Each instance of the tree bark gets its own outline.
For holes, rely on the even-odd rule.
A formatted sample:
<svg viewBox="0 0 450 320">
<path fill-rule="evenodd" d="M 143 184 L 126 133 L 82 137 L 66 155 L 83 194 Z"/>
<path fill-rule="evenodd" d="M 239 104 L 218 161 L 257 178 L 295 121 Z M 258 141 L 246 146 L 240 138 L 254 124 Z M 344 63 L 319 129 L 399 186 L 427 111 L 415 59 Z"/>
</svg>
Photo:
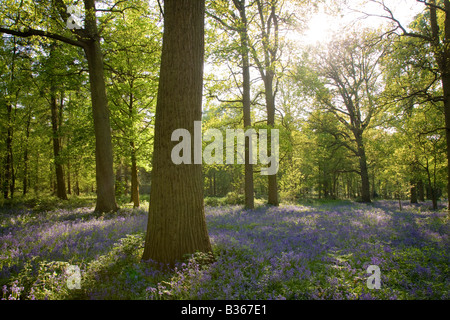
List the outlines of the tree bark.
<svg viewBox="0 0 450 320">
<path fill-rule="evenodd" d="M 185 164 L 175 165 L 171 158 L 171 150 L 177 144 L 171 141 L 172 132 L 177 129 L 187 129 L 194 138 L 194 121 L 201 121 L 202 105 L 204 42 L 204 24 L 205 4 L 204 0 L 164 0 L 164 30 L 159 85 L 155 119 L 155 131 L 153 161 L 152 184 L 150 195 L 149 217 L 144 251 L 142 259 L 145 261 L 150 260 L 165 264 L 173 265 L 177 262 L 196 252 L 212 252 L 206 225 L 204 210 L 202 164 Z"/>
<path fill-rule="evenodd" d="M 72 194 L 71 181 L 70 159 L 68 159 L 67 162 L 67 194 L 70 195 Z"/>
<path fill-rule="evenodd" d="M 443 43 L 441 43 L 440 38 L 439 22 L 438 19 L 436 2 L 435 0 L 431 0 L 429 4 L 425 4 L 428 6 L 430 13 L 430 20 L 432 35 L 432 40 L 431 44 L 438 63 L 441 75 L 441 82 L 443 91 L 444 113 L 446 129 L 445 131 L 446 135 L 447 170 L 447 187 L 448 201 L 447 208 L 448 214 L 450 217 L 450 49 L 447 44 L 450 39 L 450 0 L 444 0 L 445 13 L 444 28 L 444 36 Z M 435 190 L 433 190 L 433 207 L 437 207 L 437 202 L 435 194 Z"/>
<path fill-rule="evenodd" d="M 133 207 L 136 208 L 140 207 L 139 190 L 138 169 L 137 164 L 136 145 L 134 139 L 133 141 L 135 135 L 131 133 L 132 139 L 130 142 L 131 160 L 131 202 L 133 202 Z M 128 108 L 129 116 L 131 123 L 133 122 L 134 106 L 134 96 L 132 92 L 130 94 Z M 133 79 L 130 84 L 130 90 L 132 90 L 134 84 Z M 133 130 L 133 128 L 130 129 Z"/>
<path fill-rule="evenodd" d="M 264 5 L 262 1 L 257 0 L 256 4 L 258 8 L 258 13 L 260 22 L 261 38 L 263 49 L 263 61 L 260 60 L 256 51 L 255 48 L 251 48 L 254 60 L 256 61 L 258 69 L 263 80 L 265 89 L 265 98 L 267 114 L 267 123 L 269 127 L 268 139 L 269 143 L 268 149 L 270 157 L 271 148 L 270 146 L 271 136 L 270 128 L 271 129 L 275 126 L 275 96 L 273 86 L 273 80 L 275 76 L 274 65 L 277 58 L 279 34 L 278 25 L 278 18 L 276 14 L 276 9 L 277 1 L 268 3 L 270 13 L 267 17 L 264 12 Z M 268 175 L 268 205 L 279 206 L 277 180 L 277 174 L 272 175 Z M 273 39 L 271 39 L 271 32 L 273 32 Z"/>
<path fill-rule="evenodd" d="M 57 101 L 54 87 L 52 85 L 51 92 L 51 100 L 50 102 L 51 112 L 52 134 L 54 162 L 55 167 L 56 179 L 56 193 L 57 197 L 63 200 L 67 200 L 66 188 L 64 178 L 63 166 L 61 162 L 60 156 L 60 152 L 61 146 L 60 147 L 59 127 L 58 112 Z"/>
<path fill-rule="evenodd" d="M 410 183 L 410 201 L 412 204 L 416 204 L 418 203 L 417 188 L 417 182 L 415 180 L 411 180 Z"/>
<path fill-rule="evenodd" d="M 365 149 L 363 142 L 362 133 L 354 132 L 357 145 L 357 147 L 359 162 L 361 181 L 361 201 L 365 203 L 371 203 L 370 187 L 370 183 L 368 171 L 366 154 Z"/>
<path fill-rule="evenodd" d="M 371 202 L 370 182 L 364 141 L 363 136 L 373 118 L 380 110 L 381 106 L 376 104 L 373 90 L 376 90 L 376 82 L 379 77 L 378 71 L 376 72 L 375 64 L 382 55 L 383 50 L 366 42 L 366 34 L 359 37 L 350 37 L 344 41 L 340 40 L 331 44 L 327 56 L 319 56 L 318 72 L 324 84 L 330 84 L 329 94 L 325 94 L 320 89 L 316 91 L 318 97 L 328 111 L 335 115 L 336 119 L 352 133 L 352 137 L 342 131 L 342 145 L 347 148 L 359 159 L 359 174 L 361 178 L 361 185 L 356 186 L 354 192 L 356 189 L 361 202 L 367 203 Z M 343 105 L 334 102 L 329 96 L 340 96 Z M 328 132 L 333 135 L 337 143 L 340 139 L 341 133 Z M 349 48 L 361 48 L 353 51 Z"/>
<path fill-rule="evenodd" d="M 23 157 L 24 161 L 23 185 L 23 193 L 24 197 L 27 194 L 28 190 L 28 178 L 29 152 L 29 148 L 28 143 L 30 134 L 31 116 L 31 111 L 29 108 L 27 117 L 26 128 L 25 137 L 26 135 L 24 153 Z"/>
<path fill-rule="evenodd" d="M 130 141 L 131 153 L 131 202 L 133 202 L 133 207 L 135 208 L 139 208 L 140 204 L 139 191 L 139 185 L 138 172 L 136 154 L 136 149 L 134 141 Z"/>
<path fill-rule="evenodd" d="M 3 183 L 3 190 L 4 198 L 7 199 L 8 197 L 8 191 L 10 191 L 12 200 L 14 193 L 14 179 L 13 156 L 13 151 L 12 147 L 13 137 L 13 130 L 12 107 L 12 103 L 9 99 L 6 101 L 7 113 L 7 126 L 6 143 L 6 147 L 5 172 Z M 13 40 L 14 44 L 11 65 L 10 75 L 9 79 L 11 84 L 13 83 L 15 77 L 15 73 L 16 45 L 16 40 L 14 36 Z M 8 93 L 12 93 L 11 92 L 10 88 Z"/>
<path fill-rule="evenodd" d="M 275 125 L 275 102 L 273 90 L 273 78 L 274 76 L 272 71 L 266 69 L 266 76 L 264 80 L 265 87 L 265 91 L 267 114 L 267 123 L 270 129 L 273 129 Z M 273 175 L 268 175 L 268 205 L 279 206 L 278 194 L 277 179 L 277 175 L 275 174 Z M 270 145 L 271 139 L 271 133 L 269 129 L 268 141 Z M 269 154 L 272 147 L 268 146 Z"/>
<path fill-rule="evenodd" d="M 429 162 L 430 161 L 426 160 L 426 167 L 425 167 L 427 174 L 428 183 L 427 194 L 427 198 L 432 200 L 432 206 L 433 210 L 437 210 L 438 207 L 437 202 L 436 188 L 435 179 L 433 184 L 432 180 L 429 166 Z"/>
<path fill-rule="evenodd" d="M 242 28 L 239 29 L 241 44 L 240 52 L 241 50 L 242 63 L 243 85 L 242 84 L 243 96 L 243 106 L 244 128 L 246 129 L 251 127 L 251 93 L 249 51 L 248 28 L 248 23 L 246 13 L 246 0 L 235 0 L 234 3 L 240 14 Z M 248 209 L 254 209 L 254 189 L 253 166 L 250 162 L 249 154 L 250 146 L 250 138 L 245 140 L 245 207 Z"/>
<path fill-rule="evenodd" d="M 216 172 L 214 168 L 213 175 L 213 196 L 215 197 L 217 196 L 216 187 Z"/>
<path fill-rule="evenodd" d="M 424 186 L 422 178 L 417 181 L 417 187 L 418 199 L 419 201 L 423 202 L 425 201 L 424 190 Z"/>
<path fill-rule="evenodd" d="M 450 215 L 450 70 L 447 70 L 442 77 L 442 85 L 444 93 L 444 111 L 446 130 L 445 129 L 446 137 L 446 142 L 447 164 L 447 196 L 448 200 L 447 207 L 448 214 Z M 450 52 L 447 52 L 448 58 L 447 56 L 448 64 L 448 69 L 450 69 Z"/>
<path fill-rule="evenodd" d="M 111 137 L 110 116 L 107 100 L 104 74 L 103 57 L 100 46 L 100 42 L 95 13 L 95 0 L 84 0 L 86 13 L 85 28 L 90 39 L 85 42 L 84 48 L 88 63 L 89 71 L 89 76 L 93 114 L 96 144 L 96 148 L 95 152 L 96 158 L 96 169 L 97 199 L 95 211 L 100 212 L 105 212 L 116 211 L 118 208 L 115 197 L 115 185 L 113 167 L 113 157 Z"/>
<path fill-rule="evenodd" d="M 78 169 L 76 169 L 75 174 L 75 193 L 78 197 L 80 195 L 80 191 L 79 180 L 78 175 L 79 177 Z"/>
<path fill-rule="evenodd" d="M 88 63 L 92 105 L 95 131 L 96 147 L 96 171 L 97 193 L 97 202 L 95 210 L 101 212 L 105 212 L 114 211 L 118 209 L 115 198 L 114 185 L 111 132 L 105 85 L 103 65 L 103 58 L 100 45 L 100 38 L 97 26 L 97 19 L 95 13 L 95 0 L 84 0 L 86 14 L 85 21 L 85 27 L 77 37 L 81 39 L 76 40 L 47 31 L 27 28 L 22 31 L 18 31 L 0 27 L 0 32 L 22 37 L 40 36 L 60 41 L 82 48 L 84 50 Z M 63 21 L 69 15 L 65 11 L 62 15 Z"/>
<path fill-rule="evenodd" d="M 12 161 L 13 154 L 12 145 L 13 134 L 12 129 L 12 105 L 9 103 L 7 103 L 7 124 L 6 147 L 6 151 L 5 168 L 4 166 L 5 173 L 3 183 L 3 194 L 5 199 L 7 200 L 10 187 L 11 186 L 13 166 Z M 13 198 L 13 195 L 10 196 Z"/>
</svg>

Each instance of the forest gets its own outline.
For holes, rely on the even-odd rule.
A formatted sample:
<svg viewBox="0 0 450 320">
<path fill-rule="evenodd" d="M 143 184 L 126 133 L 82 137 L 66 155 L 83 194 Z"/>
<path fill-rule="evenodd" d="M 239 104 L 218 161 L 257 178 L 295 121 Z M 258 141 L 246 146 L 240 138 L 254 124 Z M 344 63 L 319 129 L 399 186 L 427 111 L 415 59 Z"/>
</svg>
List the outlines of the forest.
<svg viewBox="0 0 450 320">
<path fill-rule="evenodd" d="M 0 281 L 2 300 L 363 300 L 448 300 L 450 296 L 449 244 L 450 190 L 450 0 L 97 0 L 0 0 Z"/>
</svg>

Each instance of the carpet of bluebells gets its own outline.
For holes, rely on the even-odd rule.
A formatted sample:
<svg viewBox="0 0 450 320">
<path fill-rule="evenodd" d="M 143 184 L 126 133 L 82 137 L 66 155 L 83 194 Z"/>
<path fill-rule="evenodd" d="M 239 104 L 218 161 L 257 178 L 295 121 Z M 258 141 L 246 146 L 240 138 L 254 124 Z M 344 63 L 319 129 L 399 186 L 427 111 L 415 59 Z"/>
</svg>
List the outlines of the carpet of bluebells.
<svg viewBox="0 0 450 320">
<path fill-rule="evenodd" d="M 397 202 L 377 201 L 370 205 L 341 201 L 329 203 L 308 203 L 275 207 L 260 206 L 254 210 L 245 210 L 240 206 L 206 207 L 206 217 L 215 257 L 197 253 L 172 269 L 141 261 L 147 220 L 147 210 L 124 208 L 115 213 L 97 215 L 90 206 L 40 210 L 23 207 L 12 208 L 0 207 L 0 282 L 2 299 L 211 299 L 315 299 L 450 299 L 449 244 L 449 225 L 446 210 L 430 211 L 429 204 L 413 205 L 405 203 L 400 211 Z M 368 289 L 368 265 L 378 265 L 381 272 L 381 289 Z M 81 278 L 79 289 L 67 286 L 70 275 L 67 271 L 70 265 L 79 267 Z"/>
</svg>

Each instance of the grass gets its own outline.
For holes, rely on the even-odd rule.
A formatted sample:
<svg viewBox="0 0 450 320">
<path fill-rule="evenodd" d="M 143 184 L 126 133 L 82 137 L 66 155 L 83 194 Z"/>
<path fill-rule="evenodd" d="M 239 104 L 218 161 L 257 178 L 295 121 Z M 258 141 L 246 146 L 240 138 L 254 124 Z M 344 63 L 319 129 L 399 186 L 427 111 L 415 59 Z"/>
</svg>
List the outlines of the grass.
<svg viewBox="0 0 450 320">
<path fill-rule="evenodd" d="M 311 300 L 362 299 L 449 299 L 449 225 L 445 210 L 430 212 L 428 204 L 410 205 L 405 203 L 401 212 L 396 201 L 377 201 L 370 205 L 346 201 L 306 201 L 299 204 L 286 204 L 279 207 L 266 207 L 261 203 L 253 210 L 244 210 L 242 206 L 221 203 L 217 206 L 207 206 L 205 210 L 215 261 L 207 264 L 211 257 L 204 254 L 192 255 L 174 269 L 163 268 L 141 262 L 147 219 L 147 203 L 138 210 L 124 204 L 118 212 L 99 216 L 93 212 L 92 198 L 70 200 L 64 203 L 51 199 L 5 206 L 0 209 L 0 284 L 3 290 L 3 299 L 271 299 Z M 368 265 L 379 265 L 381 272 L 381 289 L 367 289 Z M 72 275 L 66 272 L 70 265 L 79 266 L 81 279 L 81 289 L 68 289 L 67 282 Z"/>
</svg>

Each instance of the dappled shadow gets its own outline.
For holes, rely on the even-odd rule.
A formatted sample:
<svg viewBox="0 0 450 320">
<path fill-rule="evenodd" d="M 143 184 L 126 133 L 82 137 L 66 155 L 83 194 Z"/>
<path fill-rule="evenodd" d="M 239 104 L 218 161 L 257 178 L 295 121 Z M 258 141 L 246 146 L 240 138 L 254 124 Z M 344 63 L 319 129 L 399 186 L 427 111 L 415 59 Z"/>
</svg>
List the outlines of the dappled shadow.
<svg viewBox="0 0 450 320">
<path fill-rule="evenodd" d="M 320 205 L 292 205 L 276 207 L 264 207 L 253 210 L 235 209 L 228 211 L 226 207 L 219 209 L 221 213 L 207 214 L 208 226 L 213 243 L 223 257 L 228 261 L 241 261 L 240 268 L 258 270 L 245 275 L 239 272 L 239 277 L 256 278 L 263 271 L 259 269 L 261 265 L 270 266 L 270 270 L 281 272 L 277 281 L 293 281 L 295 276 L 299 282 L 306 275 L 319 287 L 331 286 L 326 276 L 334 274 L 340 277 L 351 277 L 347 281 L 357 281 L 360 288 L 364 291 L 367 267 L 372 264 L 379 265 L 383 273 L 383 283 L 387 288 L 383 296 L 395 297 L 394 291 L 399 290 L 404 294 L 415 296 L 417 291 L 424 297 L 436 296 L 439 292 L 434 293 L 426 288 L 426 281 L 440 285 L 445 277 L 443 266 L 448 263 L 448 224 L 443 223 L 444 213 L 425 211 L 426 206 L 409 206 L 405 204 L 402 211 L 397 210 L 396 203 L 387 201 L 369 204 L 357 203 L 339 203 Z M 331 292 L 332 297 L 339 297 L 338 290 L 336 286 Z M 425 280 L 414 280 L 417 274 L 421 275 Z M 282 256 L 289 260 L 280 265 Z M 315 294 L 303 296 L 309 298 L 315 298 Z M 349 291 L 354 286 L 347 284 Z"/>
</svg>

